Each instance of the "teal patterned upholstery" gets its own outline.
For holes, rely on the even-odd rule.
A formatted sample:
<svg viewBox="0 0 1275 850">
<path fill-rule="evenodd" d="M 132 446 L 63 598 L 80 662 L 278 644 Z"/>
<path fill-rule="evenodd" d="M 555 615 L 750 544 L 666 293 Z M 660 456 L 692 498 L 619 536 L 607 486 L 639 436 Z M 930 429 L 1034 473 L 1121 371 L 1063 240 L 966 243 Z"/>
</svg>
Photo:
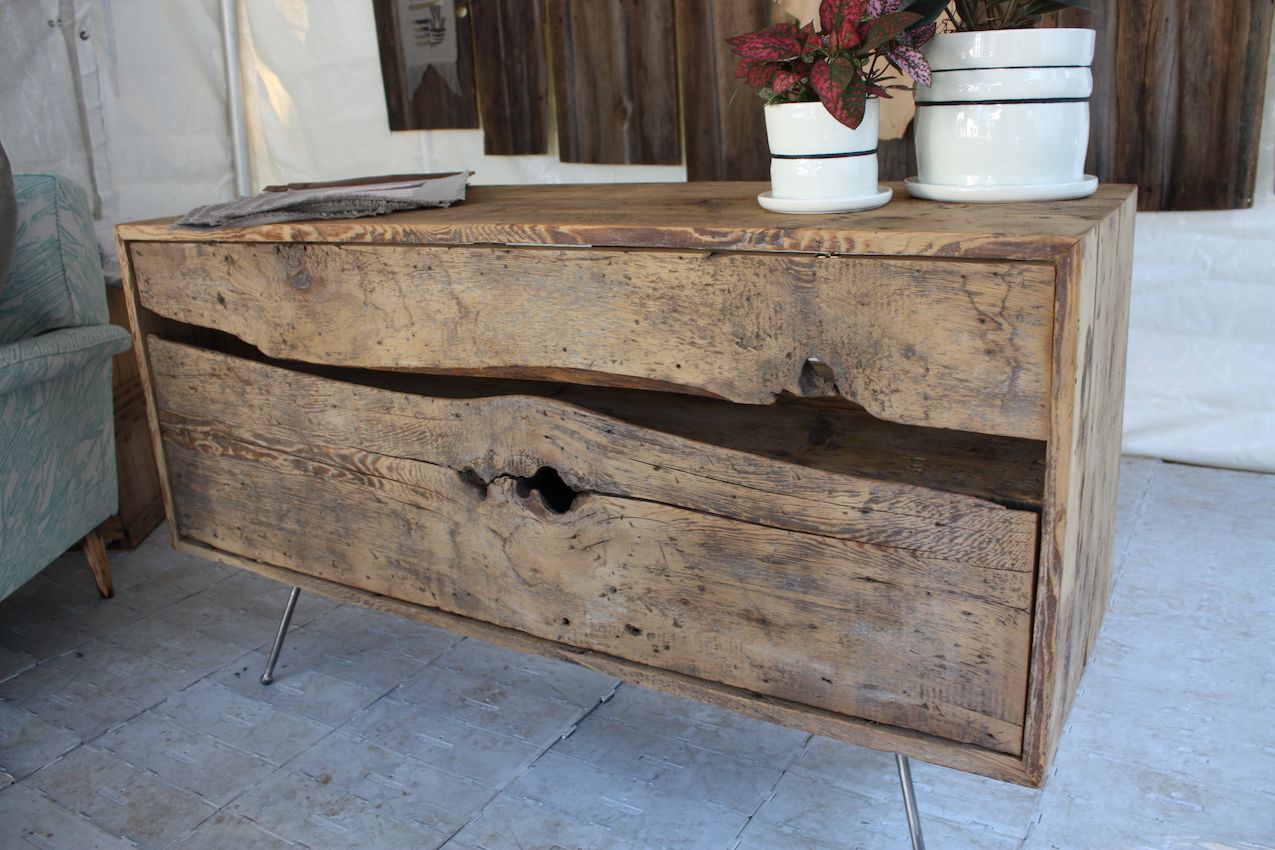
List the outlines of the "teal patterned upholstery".
<svg viewBox="0 0 1275 850">
<path fill-rule="evenodd" d="M 117 493 L 110 358 L 131 345 L 127 331 L 109 324 L 102 271 L 86 192 L 68 180 L 46 175 L 17 175 L 18 226 L 12 265 L 0 291 L 0 599 L 12 592 L 117 510 Z"/>
</svg>

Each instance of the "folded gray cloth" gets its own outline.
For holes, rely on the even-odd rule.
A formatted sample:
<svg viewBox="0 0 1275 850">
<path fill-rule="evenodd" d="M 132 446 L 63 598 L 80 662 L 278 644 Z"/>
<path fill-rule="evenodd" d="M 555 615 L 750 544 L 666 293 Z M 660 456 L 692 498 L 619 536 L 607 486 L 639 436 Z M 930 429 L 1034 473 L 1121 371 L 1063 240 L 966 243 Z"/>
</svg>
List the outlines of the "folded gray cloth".
<svg viewBox="0 0 1275 850">
<path fill-rule="evenodd" d="M 412 178 L 380 182 L 370 180 L 273 188 L 254 195 L 223 203 L 199 207 L 189 212 L 175 223 L 174 227 L 213 228 L 227 226 L 244 226 L 309 219 L 346 218 L 379 215 L 401 210 L 448 206 L 465 198 L 468 171 L 444 174 L 420 175 Z"/>
</svg>

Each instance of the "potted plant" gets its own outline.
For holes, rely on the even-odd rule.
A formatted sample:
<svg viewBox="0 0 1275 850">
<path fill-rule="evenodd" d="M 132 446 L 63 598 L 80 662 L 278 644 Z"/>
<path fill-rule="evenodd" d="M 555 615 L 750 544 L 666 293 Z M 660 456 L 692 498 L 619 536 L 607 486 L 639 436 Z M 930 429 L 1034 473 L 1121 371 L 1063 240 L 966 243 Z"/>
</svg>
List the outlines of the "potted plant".
<svg viewBox="0 0 1275 850">
<path fill-rule="evenodd" d="M 824 213 L 876 208 L 890 201 L 891 189 L 879 187 L 877 156 L 880 97 L 889 97 L 890 89 L 903 87 L 895 81 L 894 70 L 928 80 L 928 70 L 918 49 L 926 31 L 908 28 L 921 21 L 921 14 L 901 10 L 902 0 L 821 0 L 818 24 L 783 23 L 727 40 L 740 62 L 736 73 L 766 101 L 765 114 L 771 161 L 772 190 L 757 198 L 764 208 L 782 212 Z"/>
<path fill-rule="evenodd" d="M 1089 100 L 1093 84 L 1090 69 L 1096 40 L 1092 29 L 1034 27 L 1045 13 L 1086 5 L 1073 0 L 915 0 L 906 6 L 925 22 L 937 20 L 943 29 L 925 47 L 924 54 L 933 72 L 932 86 L 917 90 L 915 129 L 918 175 L 906 183 L 912 195 L 937 200 L 977 202 L 1056 200 L 1089 196 L 1097 189 L 1098 179 L 1083 174 L 1089 136 Z"/>
</svg>

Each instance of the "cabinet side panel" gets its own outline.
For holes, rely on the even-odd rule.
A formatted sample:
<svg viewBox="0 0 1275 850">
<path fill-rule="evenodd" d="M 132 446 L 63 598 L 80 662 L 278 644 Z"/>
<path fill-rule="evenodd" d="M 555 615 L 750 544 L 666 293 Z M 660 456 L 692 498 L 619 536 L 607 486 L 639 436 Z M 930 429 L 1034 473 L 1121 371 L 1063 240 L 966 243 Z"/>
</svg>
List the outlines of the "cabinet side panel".
<svg viewBox="0 0 1275 850">
<path fill-rule="evenodd" d="M 1047 451 L 1046 499 L 1042 521 L 1042 547 L 1035 615 L 1034 644 L 1024 752 L 1029 774 L 1040 780 L 1052 757 L 1105 611 L 1111 585 L 1125 378 L 1135 199 L 1133 195 L 1059 264 L 1052 434 Z"/>
</svg>

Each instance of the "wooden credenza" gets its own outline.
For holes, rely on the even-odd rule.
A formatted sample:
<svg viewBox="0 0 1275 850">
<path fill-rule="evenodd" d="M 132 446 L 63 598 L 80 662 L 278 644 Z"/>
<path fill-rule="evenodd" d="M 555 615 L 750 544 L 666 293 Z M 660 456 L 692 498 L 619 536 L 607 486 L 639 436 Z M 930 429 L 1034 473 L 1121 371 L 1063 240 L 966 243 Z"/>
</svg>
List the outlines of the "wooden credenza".
<svg viewBox="0 0 1275 850">
<path fill-rule="evenodd" d="M 1019 783 L 1040 784 L 1055 747 L 1109 594 L 1119 452 L 1134 202 L 1131 188 L 1109 185 L 1083 202 L 969 207 L 900 200 L 870 214 L 779 217 L 755 205 L 756 183 L 631 186 L 476 187 L 459 207 L 357 220 L 295 223 L 202 233 L 150 221 L 118 228 L 121 261 L 175 546 L 299 585 L 787 725 Z"/>
</svg>

